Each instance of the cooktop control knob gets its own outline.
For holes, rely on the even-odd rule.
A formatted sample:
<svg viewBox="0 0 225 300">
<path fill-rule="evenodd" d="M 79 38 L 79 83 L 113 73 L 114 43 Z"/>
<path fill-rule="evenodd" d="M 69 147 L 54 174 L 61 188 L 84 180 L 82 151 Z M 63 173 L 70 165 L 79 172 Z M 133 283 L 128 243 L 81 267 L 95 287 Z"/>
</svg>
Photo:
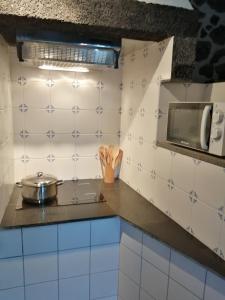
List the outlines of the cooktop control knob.
<svg viewBox="0 0 225 300">
<path fill-rule="evenodd" d="M 214 128 L 212 131 L 211 136 L 213 140 L 219 140 L 221 138 L 222 134 L 222 133 L 221 129 L 217 128 Z"/>
<path fill-rule="evenodd" d="M 218 110 L 219 111 L 215 111 L 213 114 L 213 122 L 214 124 L 218 124 L 222 122 L 224 118 L 224 116 L 223 112 Z"/>
</svg>

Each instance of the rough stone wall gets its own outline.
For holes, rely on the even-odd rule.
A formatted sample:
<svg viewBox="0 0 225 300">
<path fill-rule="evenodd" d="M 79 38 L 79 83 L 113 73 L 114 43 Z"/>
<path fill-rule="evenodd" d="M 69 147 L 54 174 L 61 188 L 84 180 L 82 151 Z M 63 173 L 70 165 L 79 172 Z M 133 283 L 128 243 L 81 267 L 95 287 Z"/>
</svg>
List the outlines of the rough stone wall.
<svg viewBox="0 0 225 300">
<path fill-rule="evenodd" d="M 19 1 L 15 0 L 0 0 L 0 29 L 4 29 L 7 35 L 15 36 L 15 30 L 19 28 L 28 28 L 34 26 L 39 28 L 47 25 L 49 29 L 60 31 L 69 31 L 77 34 L 88 33 L 95 34 L 95 31 L 107 40 L 107 36 L 123 37 L 158 41 L 174 35 L 184 37 L 191 37 L 196 36 L 196 31 L 198 28 L 197 13 L 190 10 L 162 5 L 144 3 L 133 0 L 65 0 L 47 0 L 23 0 Z"/>
<path fill-rule="evenodd" d="M 214 82 L 225 81 L 225 0 L 191 0 L 193 7 L 198 11 L 199 15 L 200 28 L 197 39 L 196 52 L 196 60 L 194 72 L 193 79 L 198 82 Z"/>
</svg>

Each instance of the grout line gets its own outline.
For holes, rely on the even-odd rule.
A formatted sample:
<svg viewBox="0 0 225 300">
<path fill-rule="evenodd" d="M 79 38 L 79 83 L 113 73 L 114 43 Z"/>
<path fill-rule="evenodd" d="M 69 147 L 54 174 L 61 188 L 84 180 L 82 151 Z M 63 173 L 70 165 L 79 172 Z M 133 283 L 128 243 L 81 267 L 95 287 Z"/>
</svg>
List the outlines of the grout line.
<svg viewBox="0 0 225 300">
<path fill-rule="evenodd" d="M 139 290 L 139 300 L 141 299 L 141 290 L 142 276 L 142 269 L 143 255 L 143 231 L 141 234 L 141 256 L 140 271 L 140 279 L 139 283 L 140 281 Z"/>
<path fill-rule="evenodd" d="M 52 280 L 44 281 L 33 283 L 31 283 L 24 286 L 27 287 L 39 285 L 47 283 L 56 282 L 58 282 L 58 280 L 56 279 Z"/>
<path fill-rule="evenodd" d="M 149 264 L 159 271 L 166 276 L 169 277 L 169 273 L 166 273 L 160 269 L 155 265 L 151 262 L 149 261 L 141 255 L 138 254 L 128 247 L 122 243 L 123 246 L 129 250 L 134 254 L 135 254 L 141 258 L 141 259 Z"/>
<path fill-rule="evenodd" d="M 23 231 L 21 227 L 20 231 L 21 229 L 21 235 L 22 251 L 22 255 L 23 271 L 23 279 L 24 295 L 24 300 L 26 300 L 26 296 L 25 283 L 25 271 L 24 256 L 24 251 L 23 236 Z"/>
<path fill-rule="evenodd" d="M 117 287 L 117 300 L 119 296 L 119 290 L 120 282 L 119 278 L 120 272 L 120 257 L 121 243 L 122 227 L 121 223 L 122 223 L 121 217 L 119 220 L 120 224 L 120 228 L 119 230 L 120 236 L 118 245 L 119 247 L 119 251 L 118 256 L 119 254 L 118 261 L 118 272 Z"/>
<path fill-rule="evenodd" d="M 58 223 L 57 225 L 57 275 L 58 289 L 58 300 L 59 300 L 59 295 L 60 291 L 59 284 L 59 236 Z"/>
<path fill-rule="evenodd" d="M 171 260 L 172 253 L 172 249 L 170 247 L 169 250 L 170 251 L 169 258 L 169 266 L 168 275 L 167 288 L 166 299 L 168 300 L 169 293 L 169 289 L 170 275 Z"/>
<path fill-rule="evenodd" d="M 89 222 L 89 229 L 90 227 L 89 236 L 89 240 L 90 238 L 89 243 L 90 241 L 89 245 L 90 244 L 89 261 L 89 300 L 91 299 L 91 256 L 92 240 L 92 222 Z"/>
<path fill-rule="evenodd" d="M 117 297 L 117 295 L 112 295 L 108 296 L 99 298 L 94 298 L 90 300 L 103 300 L 113 297 Z"/>
<path fill-rule="evenodd" d="M 208 274 L 208 270 L 206 270 L 205 280 L 204 285 L 203 294 L 203 298 L 202 299 L 204 300 L 206 295 L 206 290 L 207 280 Z"/>
<path fill-rule="evenodd" d="M 176 283 L 188 292 L 195 297 L 200 300 L 202 300 L 202 298 L 201 298 L 197 295 L 195 294 L 185 286 L 173 278 L 171 277 L 168 278 L 170 279 Z"/>
</svg>

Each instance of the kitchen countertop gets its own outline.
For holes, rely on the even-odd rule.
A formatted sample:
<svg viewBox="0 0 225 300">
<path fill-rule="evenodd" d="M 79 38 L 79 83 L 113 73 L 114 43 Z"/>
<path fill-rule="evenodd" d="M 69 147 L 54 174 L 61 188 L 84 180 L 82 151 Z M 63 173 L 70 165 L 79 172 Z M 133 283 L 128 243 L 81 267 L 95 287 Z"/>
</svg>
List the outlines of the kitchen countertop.
<svg viewBox="0 0 225 300">
<path fill-rule="evenodd" d="M 215 253 L 186 231 L 171 219 L 150 203 L 121 180 L 116 181 L 115 184 L 104 184 L 102 180 L 90 180 L 104 196 L 107 202 L 78 205 L 61 206 L 25 209 L 26 210 L 15 210 L 16 206 L 21 190 L 15 186 L 13 194 L 2 221 L 1 226 L 4 228 L 11 228 L 42 225 L 101 218 L 105 218 L 114 216 L 118 216 L 128 221 L 146 233 L 163 242 L 178 251 L 192 258 L 201 264 L 225 277 L 225 261 L 218 257 Z M 59 193 L 58 197 L 71 197 L 71 188 L 77 187 L 73 181 L 65 181 L 64 185 L 59 187 Z"/>
</svg>

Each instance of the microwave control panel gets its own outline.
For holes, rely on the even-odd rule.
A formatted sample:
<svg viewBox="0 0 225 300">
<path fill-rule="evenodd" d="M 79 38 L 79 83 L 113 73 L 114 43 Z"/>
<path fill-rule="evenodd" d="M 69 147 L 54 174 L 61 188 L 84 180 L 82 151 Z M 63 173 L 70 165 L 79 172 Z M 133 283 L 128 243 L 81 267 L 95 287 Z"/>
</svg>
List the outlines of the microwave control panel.
<svg viewBox="0 0 225 300">
<path fill-rule="evenodd" d="M 225 156 L 225 103 L 220 102 L 222 103 L 215 103 L 213 106 L 213 112 L 212 117 L 211 130 L 209 148 L 209 153 L 220 156 Z"/>
</svg>

